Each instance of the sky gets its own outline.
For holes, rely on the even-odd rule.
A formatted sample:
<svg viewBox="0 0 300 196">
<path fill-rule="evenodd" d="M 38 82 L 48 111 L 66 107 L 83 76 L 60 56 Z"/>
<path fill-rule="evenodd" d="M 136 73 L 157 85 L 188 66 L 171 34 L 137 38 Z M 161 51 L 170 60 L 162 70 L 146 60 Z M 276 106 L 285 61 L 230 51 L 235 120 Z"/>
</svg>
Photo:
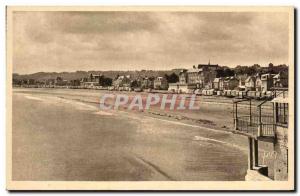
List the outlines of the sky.
<svg viewBox="0 0 300 196">
<path fill-rule="evenodd" d="M 18 11 L 13 13 L 13 73 L 24 74 L 42 72 L 84 71 L 93 70 L 99 71 L 112 70 L 164 70 L 178 68 L 190 68 L 194 65 L 210 62 L 216 64 L 232 67 L 239 65 L 252 65 L 257 63 L 264 67 L 270 62 L 277 64 L 288 64 L 288 56 L 289 22 L 288 13 L 280 12 L 128 12 L 102 12 L 61 12 L 23 12 Z"/>
</svg>

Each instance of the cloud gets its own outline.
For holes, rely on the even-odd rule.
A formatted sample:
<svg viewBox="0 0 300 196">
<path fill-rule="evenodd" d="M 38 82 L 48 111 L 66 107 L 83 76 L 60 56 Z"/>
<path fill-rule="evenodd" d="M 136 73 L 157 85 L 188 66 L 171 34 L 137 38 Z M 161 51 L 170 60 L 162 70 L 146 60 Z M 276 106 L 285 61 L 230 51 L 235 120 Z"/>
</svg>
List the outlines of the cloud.
<svg viewBox="0 0 300 196">
<path fill-rule="evenodd" d="M 255 12 L 152 12 L 14 12 L 14 47 L 13 62 L 14 72 L 27 73 L 42 71 L 65 71 L 86 70 L 133 69 L 169 69 L 177 67 L 188 67 L 198 63 L 206 63 L 210 58 L 213 63 L 231 66 L 239 64 L 252 64 L 256 63 L 265 64 L 271 61 L 275 63 L 288 63 L 288 14 L 283 12 L 269 12 L 265 13 Z"/>
<path fill-rule="evenodd" d="M 58 12 L 52 17 L 49 17 L 49 21 L 55 29 L 64 33 L 86 34 L 87 33 L 98 33 L 102 34 L 109 33 L 119 33 L 137 31 L 144 31 L 151 30 L 155 29 L 156 23 L 151 17 L 150 13 L 140 12 L 135 13 L 133 12 L 66 12 L 62 13 Z"/>
</svg>

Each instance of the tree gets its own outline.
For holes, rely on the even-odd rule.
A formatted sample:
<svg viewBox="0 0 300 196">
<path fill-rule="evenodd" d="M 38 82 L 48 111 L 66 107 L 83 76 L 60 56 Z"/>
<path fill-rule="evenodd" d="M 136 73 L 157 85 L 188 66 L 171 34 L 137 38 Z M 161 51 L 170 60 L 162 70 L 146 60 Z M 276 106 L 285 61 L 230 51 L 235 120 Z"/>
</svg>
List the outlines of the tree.
<svg viewBox="0 0 300 196">
<path fill-rule="evenodd" d="M 225 68 L 224 73 L 226 77 L 229 76 L 234 76 L 235 73 L 234 70 L 233 70 L 229 68 Z"/>
<path fill-rule="evenodd" d="M 169 75 L 167 74 L 165 74 L 165 77 L 169 84 L 170 83 L 175 83 L 179 81 L 179 76 L 173 72 L 173 73 Z"/>
<path fill-rule="evenodd" d="M 224 77 L 233 76 L 235 73 L 236 72 L 228 67 L 224 66 L 225 67 L 221 67 L 216 71 L 217 73 L 216 77 Z"/>
<path fill-rule="evenodd" d="M 111 86 L 112 84 L 112 79 L 108 77 L 106 77 L 102 75 L 101 77 L 100 75 L 99 84 L 102 86 Z"/>
<path fill-rule="evenodd" d="M 130 85 L 133 89 L 134 88 L 140 87 L 140 85 L 138 81 L 137 80 L 133 80 Z"/>
</svg>

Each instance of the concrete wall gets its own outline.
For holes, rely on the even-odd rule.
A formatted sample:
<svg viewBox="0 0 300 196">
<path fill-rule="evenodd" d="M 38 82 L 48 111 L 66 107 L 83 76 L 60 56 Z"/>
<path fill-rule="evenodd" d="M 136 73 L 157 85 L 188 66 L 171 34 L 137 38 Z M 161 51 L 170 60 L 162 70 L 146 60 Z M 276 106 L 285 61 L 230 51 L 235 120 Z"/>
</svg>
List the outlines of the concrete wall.
<svg viewBox="0 0 300 196">
<path fill-rule="evenodd" d="M 252 170 L 248 169 L 245 178 L 246 181 L 271 181 L 273 180 L 268 177 L 268 167 L 264 166 L 259 166 L 261 167 L 254 167 Z"/>
<path fill-rule="evenodd" d="M 274 179 L 277 180 L 288 180 L 288 149 L 287 145 L 288 141 L 288 136 L 287 131 L 289 130 L 285 127 L 277 126 L 276 128 L 276 132 L 277 140 L 275 144 L 274 145 L 274 149 L 277 153 L 277 155 L 276 159 L 274 163 Z"/>
</svg>

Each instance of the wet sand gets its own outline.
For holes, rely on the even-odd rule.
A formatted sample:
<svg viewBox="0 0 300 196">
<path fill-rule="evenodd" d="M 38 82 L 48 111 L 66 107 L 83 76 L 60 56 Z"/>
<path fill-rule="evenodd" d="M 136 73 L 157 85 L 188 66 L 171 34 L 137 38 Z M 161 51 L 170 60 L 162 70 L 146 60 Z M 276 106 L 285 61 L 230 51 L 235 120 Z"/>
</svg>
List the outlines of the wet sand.
<svg viewBox="0 0 300 196">
<path fill-rule="evenodd" d="M 200 181 L 205 180 L 244 180 L 247 167 L 247 138 L 221 130 L 216 126 L 199 122 L 189 123 L 190 120 L 177 120 L 167 116 L 162 116 L 148 112 L 128 111 L 124 110 L 116 111 L 100 111 L 97 104 L 97 100 L 102 92 L 85 90 L 51 89 L 16 89 L 13 93 L 13 180 L 91 180 L 95 181 L 108 180 L 188 180 Z M 216 118 L 214 123 L 225 122 L 230 118 L 222 113 L 213 115 L 204 113 L 207 103 L 198 119 Z M 213 104 L 209 108 L 221 109 Z M 230 106 L 224 103 L 225 108 Z"/>
</svg>

